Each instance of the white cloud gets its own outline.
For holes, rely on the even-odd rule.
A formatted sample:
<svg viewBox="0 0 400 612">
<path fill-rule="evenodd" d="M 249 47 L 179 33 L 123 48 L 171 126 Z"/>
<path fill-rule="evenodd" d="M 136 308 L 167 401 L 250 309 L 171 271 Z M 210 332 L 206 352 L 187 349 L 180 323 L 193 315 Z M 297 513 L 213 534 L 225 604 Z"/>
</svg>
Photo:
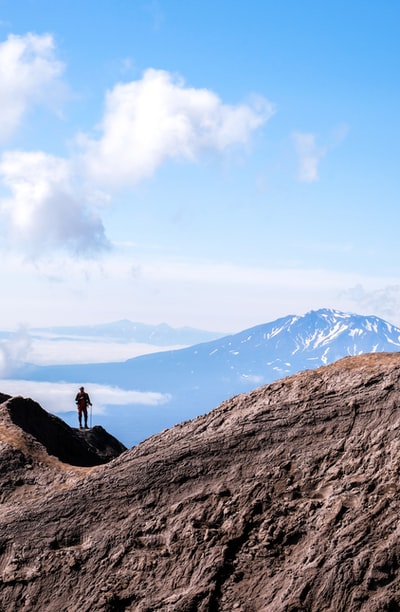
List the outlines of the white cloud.
<svg viewBox="0 0 400 612">
<path fill-rule="evenodd" d="M 316 141 L 316 135 L 312 133 L 307 133 L 295 132 L 292 136 L 298 158 L 298 162 L 299 166 L 298 171 L 298 179 L 302 182 L 314 182 L 318 180 L 319 176 L 318 172 L 320 162 L 326 153 L 325 149 L 318 148 Z"/>
<path fill-rule="evenodd" d="M 59 414 L 77 410 L 74 399 L 78 390 L 82 383 L 79 380 L 76 384 L 70 383 L 62 383 L 40 382 L 25 380 L 4 379 L 0 381 L 0 392 L 13 396 L 19 395 L 30 398 L 37 402 L 47 411 Z M 86 390 L 88 391 L 93 405 L 92 410 L 94 414 L 104 414 L 107 410 L 107 406 L 149 405 L 149 407 L 157 406 L 167 403 L 170 399 L 169 395 L 156 392 L 143 392 L 131 390 L 125 390 L 118 387 L 96 384 L 92 384 Z"/>
<path fill-rule="evenodd" d="M 7 227 L 7 237 L 12 247 L 16 246 L 33 257 L 55 248 L 63 248 L 75 254 L 89 254 L 106 248 L 107 244 L 102 223 L 89 204 L 89 199 L 77 186 L 70 161 L 40 152 L 29 152 L 13 151 L 4 153 L 0 161 L 0 174 L 4 184 L 11 191 L 11 197 L 0 199 L 0 210 Z"/>
<path fill-rule="evenodd" d="M 359 283 L 354 286 L 346 290 L 341 292 L 341 296 L 347 299 L 354 304 L 358 312 L 363 312 L 384 318 L 390 322 L 398 318 L 398 314 L 400 310 L 400 285 L 390 285 L 378 288 L 368 289 L 362 284 Z"/>
<path fill-rule="evenodd" d="M 0 43 L 0 140 L 4 141 L 11 137 L 20 124 L 23 117 L 32 105 L 39 102 L 48 105 L 50 100 L 58 94 L 56 85 L 63 70 L 63 64 L 56 59 L 53 38 L 50 34 L 40 35 L 29 33 L 23 36 L 9 35 L 6 41 Z"/>
<path fill-rule="evenodd" d="M 31 340 L 27 330 L 22 327 L 7 339 L 0 341 L 0 377 L 8 376 L 17 370 L 25 362 L 31 346 Z"/>
<path fill-rule="evenodd" d="M 150 176 L 166 159 L 177 158 L 196 161 L 198 154 L 205 150 L 223 151 L 230 146 L 246 144 L 252 132 L 266 122 L 273 113 L 272 105 L 263 98 L 254 99 L 251 104 L 226 105 L 211 90 L 187 88 L 183 81 L 164 71 L 148 69 L 140 80 L 115 86 L 107 95 L 99 139 L 81 135 L 77 138 L 80 148 L 68 160 L 40 151 L 6 151 L 0 160 L 0 179 L 10 194 L 0 200 L 0 208 L 7 245 L 35 259 L 51 251 L 62 249 L 75 255 L 91 255 L 110 247 L 98 211 L 111 201 L 110 194 L 101 189 L 101 185 L 117 189 L 133 185 Z M 23 37 L 11 36 L 0 47 L 0 103 L 3 107 L 0 122 L 0 139 L 14 132 L 30 103 L 43 98 L 62 70 L 62 64 L 55 60 L 53 39 L 50 35 L 40 36 L 29 34 Z"/>
<path fill-rule="evenodd" d="M 256 98 L 251 104 L 229 105 L 223 104 L 219 97 L 211 91 L 186 87 L 182 80 L 165 71 L 148 69 L 141 80 L 117 85 L 107 93 L 103 118 L 100 125 L 101 136 L 97 140 L 81 134 L 78 141 L 83 150 L 84 159 L 89 177 L 96 181 L 117 187 L 134 184 L 153 174 L 160 164 L 171 158 L 194 160 L 200 152 L 207 149 L 221 151 L 235 144 L 245 145 L 253 131 L 265 123 L 273 113 L 273 106 L 264 98 Z"/>
</svg>

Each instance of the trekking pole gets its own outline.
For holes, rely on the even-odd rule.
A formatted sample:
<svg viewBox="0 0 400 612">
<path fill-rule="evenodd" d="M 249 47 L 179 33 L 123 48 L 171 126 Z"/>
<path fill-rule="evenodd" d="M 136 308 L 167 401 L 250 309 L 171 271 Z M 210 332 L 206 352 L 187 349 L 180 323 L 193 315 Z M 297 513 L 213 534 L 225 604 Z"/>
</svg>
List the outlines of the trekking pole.
<svg viewBox="0 0 400 612">
<path fill-rule="evenodd" d="M 90 405 L 90 428 L 92 428 L 92 405 Z"/>
</svg>

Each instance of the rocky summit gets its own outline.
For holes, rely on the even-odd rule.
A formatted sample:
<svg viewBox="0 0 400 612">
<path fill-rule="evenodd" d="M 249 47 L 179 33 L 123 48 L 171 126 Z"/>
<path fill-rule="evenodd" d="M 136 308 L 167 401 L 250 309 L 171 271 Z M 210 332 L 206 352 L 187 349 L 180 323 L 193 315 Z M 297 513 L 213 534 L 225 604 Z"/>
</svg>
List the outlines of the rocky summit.
<svg viewBox="0 0 400 612">
<path fill-rule="evenodd" d="M 7 435 L 19 435 L 23 434 L 24 440 L 23 446 L 31 444 L 33 446 L 38 443 L 43 446 L 47 454 L 54 456 L 63 462 L 78 466 L 92 466 L 106 463 L 119 455 L 126 450 L 125 446 L 99 426 L 85 429 L 75 429 L 70 427 L 59 418 L 46 412 L 40 405 L 32 400 L 19 397 L 11 398 L 0 394 L 0 398 L 4 403 L 0 405 L 0 426 L 5 434 L 0 439 L 7 441 Z"/>
<path fill-rule="evenodd" d="M 328 366 L 303 372 L 227 400 L 212 412 L 158 434 L 102 465 L 73 464 L 71 456 L 61 458 L 31 429 L 28 433 L 8 409 L 18 399 L 6 399 L 0 421 L 1 485 L 0 540 L 0 610 L 5 611 L 77 611 L 200 612 L 394 611 L 400 609 L 400 543 L 398 519 L 400 512 L 400 353 L 376 353 L 342 359 Z"/>
</svg>

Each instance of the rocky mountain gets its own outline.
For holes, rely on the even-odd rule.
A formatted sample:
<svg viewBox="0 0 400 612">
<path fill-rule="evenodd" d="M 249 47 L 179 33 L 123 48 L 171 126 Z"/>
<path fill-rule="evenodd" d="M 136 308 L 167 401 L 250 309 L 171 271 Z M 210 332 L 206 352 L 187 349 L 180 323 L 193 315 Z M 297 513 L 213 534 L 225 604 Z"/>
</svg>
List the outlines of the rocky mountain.
<svg viewBox="0 0 400 612">
<path fill-rule="evenodd" d="M 328 364 L 344 356 L 386 351 L 400 351 L 400 329 L 374 316 L 363 316 L 324 309 L 301 315 L 292 315 L 228 336 L 182 349 L 140 356 L 123 362 L 98 364 L 26 367 L 15 376 L 34 380 L 91 384 L 95 383 L 145 392 L 150 391 L 164 394 L 169 400 L 158 406 L 136 404 L 127 406 L 109 406 L 109 413 L 101 416 L 101 424 L 128 446 L 132 445 L 165 428 L 207 412 L 226 399 L 240 393 L 249 391 L 287 375 Z M 70 418 L 71 425 L 77 418 L 73 412 Z"/>
<path fill-rule="evenodd" d="M 156 435 L 102 466 L 77 468 L 50 457 L 42 446 L 40 453 L 25 445 L 19 424 L 0 423 L 1 461 L 0 482 L 3 493 L 0 516 L 0 609 L 6 611 L 57 611 L 214 612 L 371 612 L 394 611 L 400 608 L 400 543 L 398 525 L 400 506 L 399 478 L 400 470 L 400 353 L 377 353 L 345 358 L 323 367 L 304 371 L 227 400 L 211 412 Z"/>
<path fill-rule="evenodd" d="M 3 434 L 2 438 L 7 442 L 17 436 L 24 448 L 33 448 L 39 444 L 43 448 L 45 453 L 57 457 L 60 461 L 79 466 L 91 466 L 103 464 L 115 458 L 126 450 L 125 446 L 99 426 L 89 429 L 72 429 L 65 422 L 54 415 L 48 414 L 35 400 L 18 397 L 10 397 L 0 393 L 0 426 Z"/>
</svg>

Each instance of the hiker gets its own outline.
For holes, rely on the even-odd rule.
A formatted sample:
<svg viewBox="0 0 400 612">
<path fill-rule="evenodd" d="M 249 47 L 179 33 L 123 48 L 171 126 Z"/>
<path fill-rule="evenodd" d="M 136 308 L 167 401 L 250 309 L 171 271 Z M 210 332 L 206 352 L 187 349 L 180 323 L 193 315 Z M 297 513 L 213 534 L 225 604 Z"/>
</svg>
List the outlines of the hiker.
<svg viewBox="0 0 400 612">
<path fill-rule="evenodd" d="M 79 427 L 82 428 L 82 413 L 84 417 L 84 428 L 88 428 L 87 420 L 88 416 L 87 405 L 93 406 L 92 405 L 90 398 L 87 392 L 85 392 L 83 385 L 77 394 L 75 398 L 75 403 L 76 401 L 78 411 Z"/>
</svg>

